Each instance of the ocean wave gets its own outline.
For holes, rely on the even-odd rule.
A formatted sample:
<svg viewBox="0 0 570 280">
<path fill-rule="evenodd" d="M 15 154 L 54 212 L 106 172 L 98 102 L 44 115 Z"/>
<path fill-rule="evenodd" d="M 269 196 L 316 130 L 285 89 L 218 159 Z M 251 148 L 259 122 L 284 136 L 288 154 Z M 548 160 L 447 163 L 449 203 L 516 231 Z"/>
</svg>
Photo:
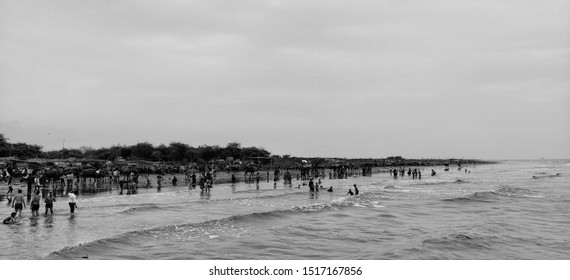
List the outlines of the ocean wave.
<svg viewBox="0 0 570 280">
<path fill-rule="evenodd" d="M 89 209 L 104 208 L 102 209 L 108 208 L 112 208 L 131 207 L 143 207 L 156 206 L 159 204 L 153 203 L 142 203 L 138 204 L 128 203 L 121 203 L 119 204 L 100 205 L 92 206 L 85 206 L 81 208 L 85 209 Z"/>
<path fill-rule="evenodd" d="M 537 192 L 529 189 L 516 187 L 504 186 L 500 186 L 497 190 L 493 191 L 495 193 L 504 196 L 516 196 L 525 197 L 529 195 L 533 195 L 538 193 Z"/>
<path fill-rule="evenodd" d="M 512 187 L 506 186 L 502 186 L 497 189 L 492 191 L 476 192 L 472 194 L 465 197 L 451 198 L 445 199 L 442 201 L 455 202 L 471 202 L 469 201 L 478 202 L 493 202 L 498 200 L 504 197 L 521 197 L 525 198 L 538 197 L 542 197 L 538 192 L 523 188 Z"/>
<path fill-rule="evenodd" d="M 492 249 L 492 245 L 487 238 L 479 236 L 467 234 L 468 233 L 454 233 L 445 236 L 434 238 L 429 238 L 423 241 L 422 245 L 431 249 L 436 249 L 440 250 L 453 251 L 457 250 L 460 251 L 468 249 L 474 249 L 478 250 L 485 249 Z"/>
<path fill-rule="evenodd" d="M 120 246 L 136 246 L 129 236 L 130 233 L 126 233 L 114 237 L 104 238 L 88 242 L 80 243 L 75 245 L 67 246 L 63 248 L 52 252 L 42 259 L 69 259 L 84 258 L 88 258 L 88 255 L 83 253 L 82 250 L 96 248 L 95 251 L 101 251 L 101 252 L 119 249 Z"/>
<path fill-rule="evenodd" d="M 450 202 L 490 202 L 486 200 L 484 200 L 476 199 L 468 197 L 459 197 L 455 198 L 451 198 L 443 199 L 443 201 Z"/>
<path fill-rule="evenodd" d="M 265 199 L 282 198 L 290 196 L 304 195 L 308 192 L 304 191 L 298 191 L 294 192 L 291 192 L 276 194 L 265 195 L 259 196 L 235 198 L 220 199 L 212 200 L 210 201 L 218 201 L 223 202 L 227 201 L 244 200 L 248 200 L 252 198 L 261 199 Z"/>
<path fill-rule="evenodd" d="M 305 196 L 307 193 L 306 191 L 297 191 L 293 192 L 290 192 L 277 194 L 263 195 L 258 196 L 238 197 L 233 197 L 229 198 L 217 199 L 202 200 L 193 202 L 194 203 L 202 204 L 221 203 L 234 202 L 245 201 L 249 201 L 253 199 L 259 200 L 270 199 L 274 199 L 285 198 L 291 196 L 297 196 L 301 195 Z"/>
<path fill-rule="evenodd" d="M 533 179 L 542 179 L 547 178 L 560 177 L 561 175 L 560 173 L 556 173 L 556 174 L 545 175 L 535 176 L 537 175 L 530 177 Z"/>
<path fill-rule="evenodd" d="M 497 193 L 503 196 L 511 197 L 524 198 L 540 198 L 545 196 L 540 192 L 538 191 L 535 191 L 523 188 L 509 187 L 501 187 L 495 191 Z"/>
<path fill-rule="evenodd" d="M 276 190 L 272 188 L 271 189 L 265 188 L 263 189 L 251 189 L 247 190 L 233 191 L 233 193 L 238 194 L 257 194 L 265 192 L 272 192 Z"/>
<path fill-rule="evenodd" d="M 499 194 L 494 191 L 485 191 L 481 192 L 476 192 L 468 197 L 471 198 L 474 200 L 483 202 L 487 202 L 498 201 L 496 200 L 500 199 L 500 194 Z"/>
<path fill-rule="evenodd" d="M 485 191 L 483 192 L 476 192 L 472 194 L 465 197 L 461 197 L 444 199 L 443 201 L 454 202 L 492 202 L 497 201 L 500 199 L 499 195 L 492 191 Z"/>
<path fill-rule="evenodd" d="M 165 209 L 156 205 L 135 205 L 137 206 L 130 207 L 121 211 L 117 213 L 120 214 L 131 214 L 146 211 L 152 211 L 161 210 Z"/>
<path fill-rule="evenodd" d="M 421 185 L 434 185 L 453 184 L 459 184 L 468 183 L 470 182 L 462 179 L 455 178 L 457 179 L 449 180 L 426 180 L 419 184 Z"/>
<path fill-rule="evenodd" d="M 165 234 L 188 233 L 192 233 L 199 236 L 200 238 L 209 239 L 213 236 L 219 237 L 230 231 L 227 229 L 240 228 L 251 223 L 257 223 L 269 220 L 286 218 L 287 216 L 317 212 L 339 210 L 348 207 L 378 207 L 377 202 L 370 199 L 376 196 L 372 194 L 362 194 L 364 195 L 342 197 L 325 203 L 318 203 L 293 207 L 286 209 L 275 210 L 263 212 L 256 212 L 239 215 L 235 215 L 220 219 L 217 219 L 196 223 L 169 225 L 127 232 L 113 237 L 105 238 L 66 247 L 49 253 L 45 258 L 49 259 L 56 258 L 68 259 L 81 255 L 88 251 L 93 252 L 105 252 L 105 250 L 112 250 L 126 246 L 137 246 L 136 241 L 138 238 L 150 236 L 154 238 Z M 120 212 L 123 213 L 130 213 L 137 211 L 137 207 L 133 207 Z M 148 209 L 161 209 L 157 206 L 148 206 Z"/>
</svg>

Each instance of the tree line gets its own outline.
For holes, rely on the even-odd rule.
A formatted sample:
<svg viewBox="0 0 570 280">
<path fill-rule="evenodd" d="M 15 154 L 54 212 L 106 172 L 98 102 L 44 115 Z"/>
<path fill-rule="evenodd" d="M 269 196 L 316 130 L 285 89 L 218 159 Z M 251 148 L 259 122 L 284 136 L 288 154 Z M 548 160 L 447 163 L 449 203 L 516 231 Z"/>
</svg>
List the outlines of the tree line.
<svg viewBox="0 0 570 280">
<path fill-rule="evenodd" d="M 63 149 L 52 151 L 43 151 L 43 146 L 24 143 L 10 143 L 6 137 L 0 133 L 0 157 L 7 157 L 11 156 L 27 158 L 66 159 L 70 157 L 84 159 L 115 160 L 118 156 L 127 159 L 136 159 L 152 161 L 161 161 L 166 162 L 170 161 L 203 163 L 213 160 L 232 158 L 242 160 L 261 157 L 268 157 L 272 154 L 261 147 L 242 147 L 241 143 L 233 142 L 229 143 L 224 147 L 217 145 L 204 145 L 195 147 L 179 142 L 172 142 L 168 145 L 162 144 L 158 145 L 154 145 L 148 142 L 138 143 L 134 145 L 117 145 L 109 147 L 104 147 L 96 149 L 85 146 L 79 148 Z"/>
</svg>

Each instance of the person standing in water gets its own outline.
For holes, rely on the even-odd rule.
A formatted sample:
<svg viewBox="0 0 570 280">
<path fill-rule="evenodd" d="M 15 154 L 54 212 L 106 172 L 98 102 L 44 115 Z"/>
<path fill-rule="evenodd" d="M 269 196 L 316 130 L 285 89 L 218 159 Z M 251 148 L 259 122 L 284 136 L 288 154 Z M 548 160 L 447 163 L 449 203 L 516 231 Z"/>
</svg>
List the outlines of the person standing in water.
<svg viewBox="0 0 570 280">
<path fill-rule="evenodd" d="M 12 184 L 9 184 L 8 186 L 8 190 L 6 194 L 6 196 L 13 195 L 13 189 Z"/>
<path fill-rule="evenodd" d="M 14 207 L 15 211 L 18 215 L 18 217 L 22 218 L 21 217 L 22 209 L 26 207 L 24 200 L 24 197 L 21 189 L 19 189 L 17 194 L 14 197 L 12 201 L 12 207 Z"/>
<path fill-rule="evenodd" d="M 67 189 L 68 191 L 72 189 L 73 187 L 73 173 L 69 172 L 66 176 L 67 185 Z"/>
<path fill-rule="evenodd" d="M 160 174 L 157 174 L 157 182 L 158 188 L 160 188 L 162 184 L 162 178 L 163 178 L 162 174 L 158 173 Z"/>
<path fill-rule="evenodd" d="M 70 213 L 74 213 L 75 208 L 77 208 L 76 200 L 76 196 L 73 191 L 68 193 L 69 199 Z"/>
<path fill-rule="evenodd" d="M 431 176 L 435 176 L 436 174 L 437 173 L 433 170 L 435 169 L 432 169 Z"/>
<path fill-rule="evenodd" d="M 48 209 L 50 211 L 53 216 L 53 202 L 57 201 L 56 200 L 54 196 L 53 198 L 52 192 L 49 192 L 48 196 L 46 197 L 44 201 L 45 203 L 45 215 L 49 214 L 48 213 Z"/>
<path fill-rule="evenodd" d="M 39 216 L 40 200 L 41 198 L 39 194 L 41 192 L 37 191 L 36 191 L 32 197 L 31 204 L 32 217 L 37 217 Z"/>
<path fill-rule="evenodd" d="M 356 185 L 357 184 L 352 185 L 354 186 L 355 191 L 354 195 L 358 195 L 359 193 L 359 191 Z"/>
</svg>

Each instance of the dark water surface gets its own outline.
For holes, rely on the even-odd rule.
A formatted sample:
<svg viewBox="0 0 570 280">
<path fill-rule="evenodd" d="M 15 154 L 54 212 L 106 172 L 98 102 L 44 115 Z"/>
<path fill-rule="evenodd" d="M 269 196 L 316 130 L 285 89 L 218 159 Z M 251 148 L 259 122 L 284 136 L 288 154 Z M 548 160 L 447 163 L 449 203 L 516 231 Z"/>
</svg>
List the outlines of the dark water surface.
<svg viewBox="0 0 570 280">
<path fill-rule="evenodd" d="M 334 186 L 335 192 L 308 193 L 307 186 L 296 188 L 302 181 L 293 181 L 293 187 L 263 182 L 257 190 L 255 184 L 216 184 L 209 195 L 185 186 L 142 189 L 135 195 L 120 195 L 116 189 L 109 192 L 78 195 L 79 208 L 74 216 L 70 216 L 66 197 L 59 197 L 54 206 L 55 215 L 31 220 L 29 208 L 24 210 L 24 216 L 19 224 L 0 226 L 0 259 L 75 259 L 87 257 L 91 259 L 399 259 L 570 259 L 570 160 L 538 161 L 507 161 L 493 165 L 467 166 L 471 174 L 455 168 L 446 173 L 438 166 L 436 177 L 429 176 L 430 167 L 423 170 L 423 180 L 412 180 L 410 176 L 395 180 L 386 173 L 376 173 L 371 177 L 359 177 L 340 180 L 322 180 L 325 187 Z M 361 193 L 357 196 L 347 197 L 348 185 L 357 184 Z M 0 213 L 7 217 L 12 210 L 4 199 L 0 204 Z"/>
</svg>

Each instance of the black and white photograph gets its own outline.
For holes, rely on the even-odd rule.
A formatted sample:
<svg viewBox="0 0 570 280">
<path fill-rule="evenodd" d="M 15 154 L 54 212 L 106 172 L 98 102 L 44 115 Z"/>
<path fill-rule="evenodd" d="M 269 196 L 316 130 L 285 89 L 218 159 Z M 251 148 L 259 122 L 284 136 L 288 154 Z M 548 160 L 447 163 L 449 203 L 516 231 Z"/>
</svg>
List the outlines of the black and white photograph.
<svg viewBox="0 0 570 280">
<path fill-rule="evenodd" d="M 284 279 L 374 279 L 370 272 L 385 261 L 412 261 L 410 269 L 426 260 L 463 261 L 566 261 L 570 259 L 570 2 L 561 0 L 473 1 L 312 0 L 154 1 L 0 0 L 0 219 L 0 261 L 62 261 L 70 265 L 102 260 L 191 261 L 221 261 L 194 268 L 206 277 L 280 276 Z M 281 270 L 264 274 L 234 274 L 223 261 L 245 261 L 263 266 L 265 261 L 280 261 Z M 296 266 L 287 275 L 288 262 Z"/>
</svg>

